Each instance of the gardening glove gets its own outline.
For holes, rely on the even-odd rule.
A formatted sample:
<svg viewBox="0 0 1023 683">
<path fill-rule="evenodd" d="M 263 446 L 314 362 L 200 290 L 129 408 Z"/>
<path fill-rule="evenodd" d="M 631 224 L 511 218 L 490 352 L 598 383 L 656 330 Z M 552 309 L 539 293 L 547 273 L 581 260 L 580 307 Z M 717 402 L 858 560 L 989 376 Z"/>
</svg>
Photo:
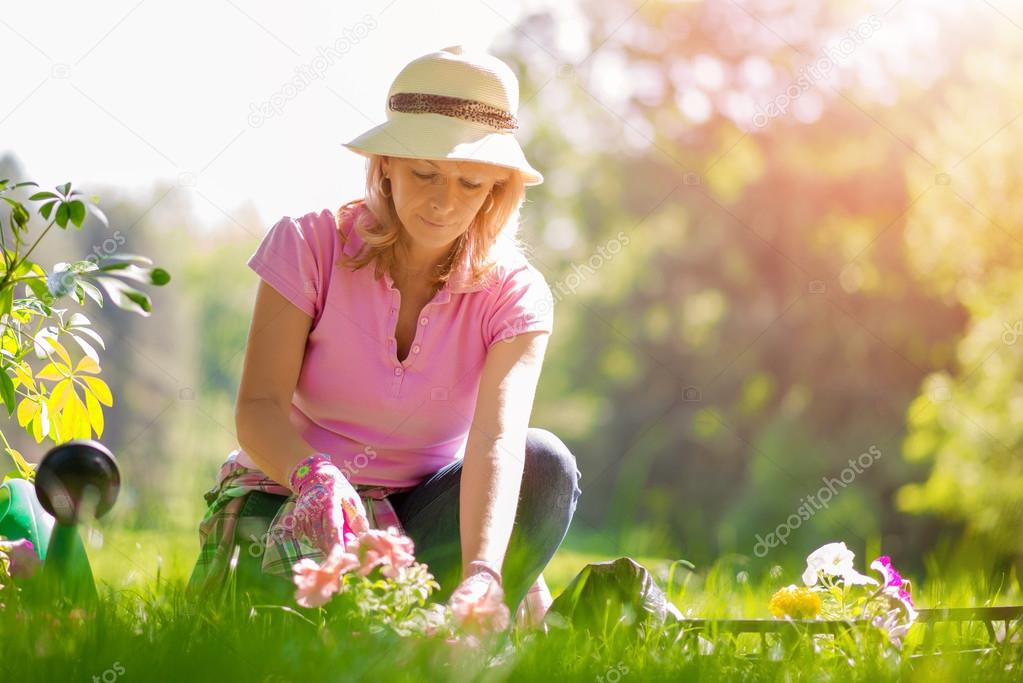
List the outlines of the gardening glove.
<svg viewBox="0 0 1023 683">
<path fill-rule="evenodd" d="M 504 601 L 504 595 L 501 573 L 486 561 L 471 561 L 466 576 L 450 597 L 448 603 L 452 610 L 455 621 L 458 625 L 469 631 L 490 632 L 505 630 L 509 625 L 510 617 L 508 608 Z"/>
<path fill-rule="evenodd" d="M 298 463 L 289 474 L 289 485 L 297 494 L 294 512 L 294 532 L 297 538 L 304 537 L 328 555 L 333 547 L 341 542 L 346 550 L 358 533 L 368 529 L 368 522 L 365 508 L 356 490 L 329 458 L 318 453 L 309 456 Z"/>
</svg>

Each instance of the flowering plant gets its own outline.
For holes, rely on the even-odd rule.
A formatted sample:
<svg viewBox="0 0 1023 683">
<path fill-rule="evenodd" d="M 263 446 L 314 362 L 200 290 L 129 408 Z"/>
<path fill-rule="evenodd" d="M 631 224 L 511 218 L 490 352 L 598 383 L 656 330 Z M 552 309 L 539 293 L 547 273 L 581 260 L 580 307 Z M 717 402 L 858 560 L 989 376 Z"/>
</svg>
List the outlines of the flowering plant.
<svg viewBox="0 0 1023 683">
<path fill-rule="evenodd" d="M 320 564 L 306 557 L 293 565 L 293 580 L 296 587 L 295 600 L 302 607 L 313 608 L 325 606 L 366 623 L 371 631 L 389 627 L 400 635 L 418 634 L 445 638 L 447 643 L 464 645 L 476 649 L 480 643 L 479 635 L 491 629 L 480 627 L 479 623 L 507 623 L 507 619 L 484 619 L 491 613 L 503 608 L 506 617 L 507 607 L 487 599 L 454 601 L 447 605 L 426 604 L 429 595 L 440 587 L 426 565 L 415 560 L 413 541 L 393 526 L 383 530 L 369 528 L 366 517 L 355 514 L 351 532 L 345 534 L 342 542 L 336 544 Z"/>
<path fill-rule="evenodd" d="M 810 554 L 802 578 L 804 586 L 789 585 L 777 591 L 770 600 L 769 609 L 776 618 L 799 619 L 822 617 L 832 619 L 864 619 L 887 634 L 889 641 L 901 649 L 902 640 L 918 616 L 912 599 L 910 582 L 902 578 L 892 564 L 889 556 L 880 556 L 871 563 L 870 568 L 880 574 L 881 581 L 860 573 L 854 567 L 854 554 L 842 541 L 825 544 Z"/>
<path fill-rule="evenodd" d="M 27 539 L 7 540 L 0 535 L 0 590 L 4 589 L 11 578 L 20 579 L 28 579 L 32 577 L 41 565 L 32 542 Z M 0 607 L 4 607 L 1 602 Z"/>
</svg>

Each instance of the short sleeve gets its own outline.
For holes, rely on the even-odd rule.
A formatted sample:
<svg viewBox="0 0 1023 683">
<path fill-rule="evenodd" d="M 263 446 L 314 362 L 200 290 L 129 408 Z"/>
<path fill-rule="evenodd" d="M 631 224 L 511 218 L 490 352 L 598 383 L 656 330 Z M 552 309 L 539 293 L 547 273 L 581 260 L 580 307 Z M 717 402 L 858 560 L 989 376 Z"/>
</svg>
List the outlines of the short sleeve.
<svg viewBox="0 0 1023 683">
<path fill-rule="evenodd" d="M 298 219 L 285 216 L 272 226 L 248 262 L 248 266 L 277 291 L 305 313 L 317 320 L 323 305 L 326 273 L 325 269 L 331 262 L 332 246 L 330 242 L 332 236 L 326 233 L 333 230 L 333 218 L 328 225 L 324 220 L 329 211 L 321 214 L 308 214 Z"/>
<path fill-rule="evenodd" d="M 487 349 L 491 348 L 496 342 L 507 340 L 519 334 L 535 331 L 553 332 L 554 299 L 551 290 L 541 273 L 534 267 L 528 264 L 524 264 L 512 270 L 499 288 L 495 304 L 485 326 Z"/>
</svg>

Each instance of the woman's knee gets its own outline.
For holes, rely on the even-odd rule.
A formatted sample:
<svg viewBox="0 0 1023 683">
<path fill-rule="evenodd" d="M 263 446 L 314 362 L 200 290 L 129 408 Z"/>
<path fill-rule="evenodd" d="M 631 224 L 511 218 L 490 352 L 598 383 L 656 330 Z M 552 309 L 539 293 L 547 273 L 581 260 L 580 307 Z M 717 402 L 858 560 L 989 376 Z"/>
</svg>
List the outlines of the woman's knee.
<svg viewBox="0 0 1023 683">
<path fill-rule="evenodd" d="M 529 479 L 532 483 L 537 484 L 554 496 L 554 503 L 562 507 L 574 509 L 576 501 L 581 493 L 580 485 L 581 473 L 578 468 L 576 458 L 559 437 L 545 429 L 530 427 L 527 432 L 526 447 L 526 459 L 524 469 L 524 480 Z"/>
</svg>

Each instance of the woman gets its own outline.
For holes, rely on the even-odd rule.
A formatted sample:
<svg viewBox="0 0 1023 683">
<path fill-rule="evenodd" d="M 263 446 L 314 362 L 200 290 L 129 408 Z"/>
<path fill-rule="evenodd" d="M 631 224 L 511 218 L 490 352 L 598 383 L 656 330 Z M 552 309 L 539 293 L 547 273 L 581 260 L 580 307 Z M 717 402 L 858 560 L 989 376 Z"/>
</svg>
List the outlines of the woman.
<svg viewBox="0 0 1023 683">
<path fill-rule="evenodd" d="M 291 592 L 291 566 L 305 556 L 320 562 L 333 545 L 344 541 L 357 514 L 378 530 L 393 526 L 414 540 L 417 560 L 426 564 L 441 586 L 433 598 L 471 604 L 499 596 L 522 626 L 539 625 L 551 600 L 541 573 L 567 533 L 580 493 L 575 457 L 554 434 L 527 426 L 548 338 L 553 329 L 553 295 L 540 273 L 525 259 L 514 236 L 526 186 L 541 184 L 543 176 L 530 166 L 514 136 L 519 84 L 508 66 L 488 53 L 472 54 L 457 46 L 421 56 L 404 67 L 388 92 L 387 120 L 344 146 L 368 158 L 366 199 L 275 223 L 248 263 L 261 276 L 235 412 L 239 446 L 222 466 L 216 485 L 206 495 L 209 508 L 200 526 L 201 553 L 188 586 L 192 594 L 220 589 L 233 562 L 240 581 Z"/>
</svg>

